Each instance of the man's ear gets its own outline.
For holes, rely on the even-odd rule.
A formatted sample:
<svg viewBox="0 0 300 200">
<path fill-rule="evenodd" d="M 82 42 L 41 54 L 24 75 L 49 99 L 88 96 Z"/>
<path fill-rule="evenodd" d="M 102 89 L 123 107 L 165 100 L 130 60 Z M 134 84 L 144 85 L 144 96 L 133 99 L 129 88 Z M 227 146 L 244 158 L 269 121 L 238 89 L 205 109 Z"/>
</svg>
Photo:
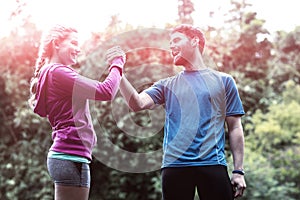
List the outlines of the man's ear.
<svg viewBox="0 0 300 200">
<path fill-rule="evenodd" d="M 193 48 L 194 47 L 198 45 L 199 43 L 199 38 L 198 37 L 194 37 L 194 39 L 193 37 L 191 41 L 192 43 Z"/>
</svg>

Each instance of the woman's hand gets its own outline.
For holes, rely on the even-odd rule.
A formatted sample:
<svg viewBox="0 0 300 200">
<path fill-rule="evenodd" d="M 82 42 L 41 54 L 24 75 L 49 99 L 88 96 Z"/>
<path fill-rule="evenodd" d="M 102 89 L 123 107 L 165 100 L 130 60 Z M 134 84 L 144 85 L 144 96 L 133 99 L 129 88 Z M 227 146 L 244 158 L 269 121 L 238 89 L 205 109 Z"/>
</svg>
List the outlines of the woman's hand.
<svg viewBox="0 0 300 200">
<path fill-rule="evenodd" d="M 124 51 L 122 50 L 120 46 L 115 46 L 107 50 L 105 60 L 106 58 L 106 62 L 109 66 L 112 65 L 113 61 L 118 58 L 121 58 L 124 64 L 126 61 L 126 55 Z"/>
</svg>

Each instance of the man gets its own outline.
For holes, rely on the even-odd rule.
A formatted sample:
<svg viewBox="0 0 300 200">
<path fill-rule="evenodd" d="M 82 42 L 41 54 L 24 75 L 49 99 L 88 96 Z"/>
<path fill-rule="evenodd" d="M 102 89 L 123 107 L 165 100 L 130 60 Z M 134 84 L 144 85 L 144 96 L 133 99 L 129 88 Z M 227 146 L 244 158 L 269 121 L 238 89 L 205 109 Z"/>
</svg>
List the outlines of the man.
<svg viewBox="0 0 300 200">
<path fill-rule="evenodd" d="M 243 195 L 243 191 L 246 187 L 243 168 L 244 146 L 244 137 L 241 119 L 244 112 L 235 82 L 231 76 L 208 68 L 204 63 L 202 56 L 205 40 L 201 31 L 193 26 L 184 24 L 176 27 L 170 32 L 170 47 L 172 52 L 174 65 L 183 65 L 184 70 L 174 76 L 159 81 L 139 94 L 124 76 L 121 82 L 120 89 L 122 95 L 126 100 L 129 106 L 133 111 L 137 111 L 154 108 L 158 105 L 164 104 L 166 114 L 163 146 L 162 177 L 162 191 L 164 200 L 193 200 L 196 188 L 201 200 L 230 200 Z M 229 136 L 229 140 L 233 158 L 234 171 L 230 180 L 228 175 L 224 149 L 225 143 L 225 123 L 226 122 Z"/>
</svg>

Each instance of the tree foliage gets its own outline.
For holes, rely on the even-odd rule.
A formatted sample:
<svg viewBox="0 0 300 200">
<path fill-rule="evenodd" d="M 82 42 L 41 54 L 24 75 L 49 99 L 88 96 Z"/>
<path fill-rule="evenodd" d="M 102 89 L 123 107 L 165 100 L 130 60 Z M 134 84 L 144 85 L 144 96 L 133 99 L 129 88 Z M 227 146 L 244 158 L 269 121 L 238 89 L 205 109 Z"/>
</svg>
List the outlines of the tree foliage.
<svg viewBox="0 0 300 200">
<path fill-rule="evenodd" d="M 178 0 L 178 17 L 179 15 L 178 23 L 181 24 L 179 23 L 189 24 L 193 24 L 193 19 L 191 15 L 194 11 L 194 5 L 192 1 L 190 0 Z"/>
<path fill-rule="evenodd" d="M 298 169 L 300 161 L 299 150 L 300 152 L 300 126 L 299 122 L 300 118 L 300 103 L 299 99 L 300 91 L 300 87 L 292 81 L 288 81 L 285 85 L 285 90 L 281 96 L 281 102 L 275 102 L 268 106 L 268 112 L 264 113 L 259 109 L 253 115 L 252 125 L 248 125 L 246 128 L 252 132 L 246 137 L 248 153 L 250 159 L 254 159 L 252 152 L 255 152 L 256 157 L 263 159 L 265 164 L 261 166 L 261 160 L 258 167 L 250 169 L 251 175 L 254 173 L 258 173 L 257 169 L 262 172 L 261 176 L 274 180 L 268 183 L 264 183 L 264 187 L 268 187 L 272 193 L 256 193 L 259 197 L 259 199 L 295 199 L 299 198 L 299 186 L 300 174 Z M 252 184 L 258 182 L 254 180 L 249 184 L 254 188 L 258 186 Z M 266 177 L 265 172 L 269 172 Z M 258 199 L 257 195 L 255 199 Z"/>
</svg>

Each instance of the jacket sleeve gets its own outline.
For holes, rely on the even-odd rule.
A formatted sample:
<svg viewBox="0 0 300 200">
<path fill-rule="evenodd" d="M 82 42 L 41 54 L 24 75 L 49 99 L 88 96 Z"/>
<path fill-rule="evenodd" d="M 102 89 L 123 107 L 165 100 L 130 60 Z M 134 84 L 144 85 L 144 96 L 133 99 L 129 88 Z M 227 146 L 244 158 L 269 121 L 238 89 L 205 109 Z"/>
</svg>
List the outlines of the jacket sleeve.
<svg viewBox="0 0 300 200">
<path fill-rule="evenodd" d="M 85 77 L 81 75 L 76 72 L 71 68 L 64 66 L 66 67 L 59 67 L 55 68 L 52 72 L 52 83 L 54 87 L 66 94 L 72 95 L 73 98 L 90 99 L 94 100 L 107 101 L 113 100 L 118 90 L 121 78 L 120 71 L 116 68 L 112 68 L 112 69 L 104 81 L 102 82 Z"/>
</svg>

